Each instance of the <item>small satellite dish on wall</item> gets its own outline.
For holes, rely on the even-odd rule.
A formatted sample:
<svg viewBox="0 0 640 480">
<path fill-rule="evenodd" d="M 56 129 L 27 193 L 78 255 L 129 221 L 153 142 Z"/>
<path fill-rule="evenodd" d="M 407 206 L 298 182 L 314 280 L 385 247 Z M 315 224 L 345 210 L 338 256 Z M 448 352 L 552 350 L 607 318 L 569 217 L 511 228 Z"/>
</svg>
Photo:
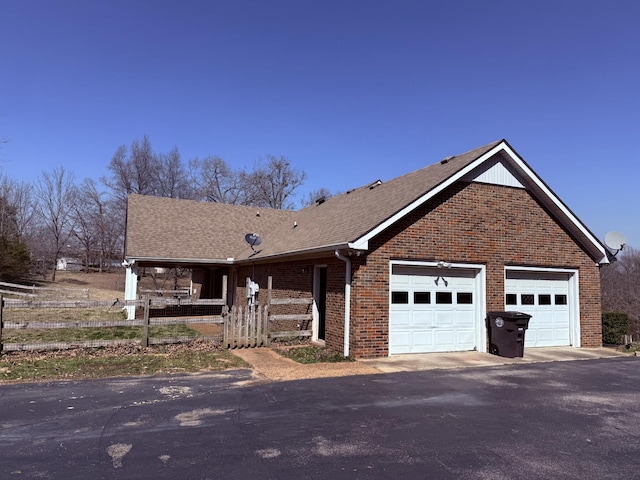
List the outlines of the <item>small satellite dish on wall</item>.
<svg viewBox="0 0 640 480">
<path fill-rule="evenodd" d="M 255 253 L 254 245 L 255 246 L 259 246 L 262 242 L 261 238 L 258 234 L 254 233 L 249 233 L 245 235 L 245 240 L 250 246 Z"/>
<path fill-rule="evenodd" d="M 612 231 L 605 234 L 605 243 L 608 248 L 615 251 L 614 256 L 623 249 L 627 241 L 625 236 L 622 232 Z"/>
</svg>

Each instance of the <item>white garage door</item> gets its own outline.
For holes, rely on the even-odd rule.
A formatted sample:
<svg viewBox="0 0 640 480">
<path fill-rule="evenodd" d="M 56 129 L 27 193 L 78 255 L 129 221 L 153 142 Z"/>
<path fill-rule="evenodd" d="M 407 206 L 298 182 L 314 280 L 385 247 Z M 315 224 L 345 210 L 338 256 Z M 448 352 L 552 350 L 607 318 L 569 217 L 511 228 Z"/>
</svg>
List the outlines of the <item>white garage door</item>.
<svg viewBox="0 0 640 480">
<path fill-rule="evenodd" d="M 571 344 L 570 334 L 569 285 L 570 273 L 519 271 L 507 270 L 505 284 L 505 310 L 516 310 L 532 315 L 528 329 L 525 334 L 525 347 L 567 346 Z"/>
<path fill-rule="evenodd" d="M 389 354 L 459 351 L 473 350 L 477 345 L 476 284 L 477 272 L 471 269 L 436 268 L 402 265 L 392 265 L 390 284 Z"/>
</svg>

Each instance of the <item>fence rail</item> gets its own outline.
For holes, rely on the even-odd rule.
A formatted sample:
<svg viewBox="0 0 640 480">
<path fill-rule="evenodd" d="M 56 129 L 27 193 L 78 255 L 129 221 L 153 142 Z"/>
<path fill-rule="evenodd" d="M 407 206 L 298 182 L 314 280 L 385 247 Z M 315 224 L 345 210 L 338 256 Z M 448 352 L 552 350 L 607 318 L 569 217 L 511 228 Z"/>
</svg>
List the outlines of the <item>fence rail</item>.
<svg viewBox="0 0 640 480">
<path fill-rule="evenodd" d="M 84 298 L 89 298 L 89 288 L 65 288 L 47 287 L 27 286 L 19 284 L 15 284 L 6 282 L 0 282 L 0 294 L 6 295 L 35 297 L 42 293 L 47 294 L 51 294 L 63 296 L 76 296 Z"/>
<path fill-rule="evenodd" d="M 134 343 L 146 346 L 155 344 L 185 342 L 200 337 L 219 339 L 226 348 L 241 348 L 266 346 L 273 340 L 287 338 L 312 338 L 310 326 L 314 316 L 310 310 L 313 300 L 306 298 L 272 298 L 271 281 L 270 277 L 266 305 L 227 308 L 226 299 L 199 299 L 183 298 L 180 292 L 174 296 L 152 296 L 148 294 L 135 300 L 93 301 L 86 299 L 69 299 L 49 300 L 28 292 L 28 298 L 5 298 L 0 290 L 0 353 L 11 351 L 102 347 Z M 0 286 L 21 287 L 32 291 L 45 290 L 60 290 L 46 287 L 25 287 L 0 282 Z M 135 319 L 127 320 L 126 311 L 133 310 L 135 314 Z M 72 289 L 80 292 L 86 289 Z"/>
<path fill-rule="evenodd" d="M 187 300 L 145 297 L 141 300 L 125 301 L 51 301 L 15 299 L 5 299 L 0 294 L 0 351 L 64 349 L 79 347 L 101 347 L 129 343 L 137 343 L 146 346 L 151 344 L 184 342 L 199 337 L 210 337 L 221 338 L 223 330 L 225 309 L 220 307 L 223 303 L 220 299 L 206 300 Z M 123 310 L 127 307 L 134 307 L 138 313 L 135 319 L 127 321 Z"/>
</svg>

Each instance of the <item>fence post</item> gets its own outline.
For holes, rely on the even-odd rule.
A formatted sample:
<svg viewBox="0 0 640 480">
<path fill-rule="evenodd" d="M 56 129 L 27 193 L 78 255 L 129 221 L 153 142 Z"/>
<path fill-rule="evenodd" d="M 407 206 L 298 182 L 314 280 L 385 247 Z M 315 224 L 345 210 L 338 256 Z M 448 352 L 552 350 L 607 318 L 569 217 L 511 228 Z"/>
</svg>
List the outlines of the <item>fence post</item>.
<svg viewBox="0 0 640 480">
<path fill-rule="evenodd" d="M 3 348 L 2 336 L 3 324 L 3 320 L 4 300 L 4 296 L 0 294 L 0 355 L 2 354 Z"/>
<path fill-rule="evenodd" d="M 141 341 L 143 347 L 149 347 L 149 331 L 150 311 L 149 313 L 151 303 L 151 299 L 148 293 L 144 297 L 144 315 L 143 326 L 142 343 Z"/>
<path fill-rule="evenodd" d="M 270 344 L 269 325 L 269 305 L 265 305 L 264 309 L 263 322 L 263 345 L 265 346 L 269 346 Z"/>
<path fill-rule="evenodd" d="M 227 275 L 223 275 L 222 280 L 222 301 L 223 299 L 225 305 L 227 305 L 227 293 L 228 283 L 228 279 Z"/>
</svg>

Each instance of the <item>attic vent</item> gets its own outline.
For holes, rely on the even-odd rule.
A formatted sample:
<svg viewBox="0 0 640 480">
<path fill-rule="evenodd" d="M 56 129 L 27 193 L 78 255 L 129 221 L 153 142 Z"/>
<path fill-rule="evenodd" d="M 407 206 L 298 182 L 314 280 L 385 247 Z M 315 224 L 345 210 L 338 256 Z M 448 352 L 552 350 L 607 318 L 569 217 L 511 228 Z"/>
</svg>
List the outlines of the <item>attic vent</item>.
<svg viewBox="0 0 640 480">
<path fill-rule="evenodd" d="M 444 165 L 445 164 L 449 162 L 451 160 L 455 158 L 455 156 L 449 156 L 445 158 L 439 162 Z"/>
<path fill-rule="evenodd" d="M 380 180 L 378 180 L 376 181 L 370 185 L 369 184 L 369 189 L 371 190 L 382 184 L 382 181 Z"/>
<path fill-rule="evenodd" d="M 315 200 L 316 205 L 319 205 L 325 202 L 326 200 L 326 196 L 325 198 L 324 196 L 319 198 Z"/>
</svg>

